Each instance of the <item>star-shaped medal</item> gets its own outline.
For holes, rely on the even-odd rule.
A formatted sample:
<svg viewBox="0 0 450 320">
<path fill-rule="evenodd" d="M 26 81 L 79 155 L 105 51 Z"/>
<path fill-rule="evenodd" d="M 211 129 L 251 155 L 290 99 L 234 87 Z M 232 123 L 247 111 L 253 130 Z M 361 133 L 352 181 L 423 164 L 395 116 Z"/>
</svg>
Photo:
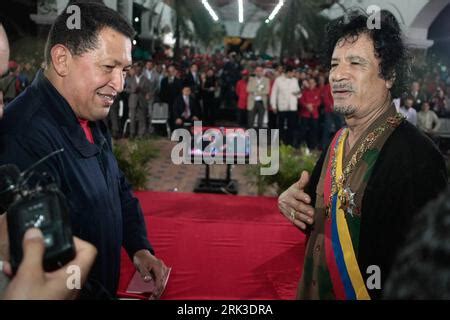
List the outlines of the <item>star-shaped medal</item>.
<svg viewBox="0 0 450 320">
<path fill-rule="evenodd" d="M 343 191 L 339 198 L 341 204 L 340 208 L 344 210 L 344 212 L 345 212 L 351 215 L 351 217 L 354 217 L 354 213 L 356 213 L 355 193 L 348 187 L 343 190 Z"/>
</svg>

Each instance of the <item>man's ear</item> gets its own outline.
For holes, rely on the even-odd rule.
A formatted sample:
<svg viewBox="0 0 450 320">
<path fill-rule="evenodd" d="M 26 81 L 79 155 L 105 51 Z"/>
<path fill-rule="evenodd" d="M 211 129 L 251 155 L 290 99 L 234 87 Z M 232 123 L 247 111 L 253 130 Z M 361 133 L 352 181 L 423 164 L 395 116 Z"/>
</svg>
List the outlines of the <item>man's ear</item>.
<svg viewBox="0 0 450 320">
<path fill-rule="evenodd" d="M 389 89 L 391 89 L 396 79 L 396 75 L 395 71 L 391 73 L 390 79 L 386 80 L 386 87 Z"/>
<path fill-rule="evenodd" d="M 393 81 L 391 80 L 387 80 L 386 83 L 386 87 L 389 89 L 391 89 L 393 84 Z"/>
<path fill-rule="evenodd" d="M 69 65 L 72 58 L 72 56 L 69 49 L 63 45 L 60 44 L 54 45 L 51 50 L 51 60 L 54 68 L 56 72 L 59 76 L 63 77 L 67 75 L 69 71 Z"/>
</svg>

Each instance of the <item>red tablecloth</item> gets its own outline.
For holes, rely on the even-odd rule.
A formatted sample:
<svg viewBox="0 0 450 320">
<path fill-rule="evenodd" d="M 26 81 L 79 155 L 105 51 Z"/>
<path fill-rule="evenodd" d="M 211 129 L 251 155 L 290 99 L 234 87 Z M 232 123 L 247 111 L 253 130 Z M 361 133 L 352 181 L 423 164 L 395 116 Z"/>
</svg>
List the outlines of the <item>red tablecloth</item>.
<svg viewBox="0 0 450 320">
<path fill-rule="evenodd" d="M 136 194 L 143 208 L 149 238 L 156 251 L 156 255 L 172 268 L 167 287 L 161 299 L 294 299 L 303 261 L 305 236 L 301 231 L 294 226 L 278 212 L 276 199 L 265 197 L 240 197 L 224 195 L 181 193 L 141 192 Z M 125 292 L 128 284 L 134 272 L 134 268 L 127 255 L 123 252 L 119 292 Z"/>
</svg>

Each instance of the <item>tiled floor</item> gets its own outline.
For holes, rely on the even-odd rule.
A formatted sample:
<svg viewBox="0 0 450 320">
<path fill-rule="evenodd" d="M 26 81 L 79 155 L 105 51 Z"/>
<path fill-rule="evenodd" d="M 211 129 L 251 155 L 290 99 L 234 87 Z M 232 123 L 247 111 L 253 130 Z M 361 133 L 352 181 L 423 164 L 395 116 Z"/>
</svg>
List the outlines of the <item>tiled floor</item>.
<svg viewBox="0 0 450 320">
<path fill-rule="evenodd" d="M 147 186 L 149 190 L 162 191 L 193 192 L 194 187 L 197 179 L 205 177 L 205 165 L 201 164 L 186 164 L 176 165 L 171 162 L 171 152 L 176 143 L 164 138 L 155 139 L 155 144 L 160 151 L 159 157 L 151 161 L 149 168 L 150 174 Z M 244 175 L 247 165 L 234 165 L 232 168 L 231 179 L 238 181 L 239 195 L 256 195 L 256 187 L 252 186 L 248 177 Z M 212 165 L 210 168 L 210 178 L 226 178 L 226 165 Z M 276 196 L 275 190 L 269 190 L 264 194 L 268 196 Z"/>
</svg>

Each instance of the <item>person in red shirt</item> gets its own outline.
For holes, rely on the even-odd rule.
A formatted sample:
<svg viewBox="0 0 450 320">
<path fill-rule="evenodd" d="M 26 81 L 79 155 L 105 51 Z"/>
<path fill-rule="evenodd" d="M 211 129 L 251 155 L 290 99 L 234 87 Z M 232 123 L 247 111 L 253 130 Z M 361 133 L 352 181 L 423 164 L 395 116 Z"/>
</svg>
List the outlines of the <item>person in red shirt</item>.
<svg viewBox="0 0 450 320">
<path fill-rule="evenodd" d="M 319 111 L 320 106 L 322 102 L 321 91 L 319 87 L 317 87 L 317 82 L 315 78 L 309 78 L 308 83 L 309 87 L 303 91 L 302 95 L 299 101 L 300 111 L 299 109 L 300 121 L 299 128 L 300 126 L 299 134 L 300 142 L 306 141 L 308 148 L 313 149 L 317 147 L 318 135 Z"/>
<path fill-rule="evenodd" d="M 248 126 L 247 125 L 247 100 L 248 96 L 247 89 L 247 85 L 249 77 L 249 71 L 245 69 L 241 72 L 242 78 L 237 82 L 236 87 L 236 94 L 238 97 L 238 116 L 237 114 L 238 122 L 239 126 L 244 127 Z"/>
<path fill-rule="evenodd" d="M 321 91 L 322 104 L 324 108 L 323 121 L 323 126 L 321 146 L 322 150 L 327 150 L 328 145 L 331 140 L 331 134 L 333 134 L 343 126 L 344 121 L 341 115 L 335 112 L 333 107 L 334 103 L 329 82 L 327 81 L 328 77 L 321 75 L 319 78 L 319 87 Z"/>
</svg>

